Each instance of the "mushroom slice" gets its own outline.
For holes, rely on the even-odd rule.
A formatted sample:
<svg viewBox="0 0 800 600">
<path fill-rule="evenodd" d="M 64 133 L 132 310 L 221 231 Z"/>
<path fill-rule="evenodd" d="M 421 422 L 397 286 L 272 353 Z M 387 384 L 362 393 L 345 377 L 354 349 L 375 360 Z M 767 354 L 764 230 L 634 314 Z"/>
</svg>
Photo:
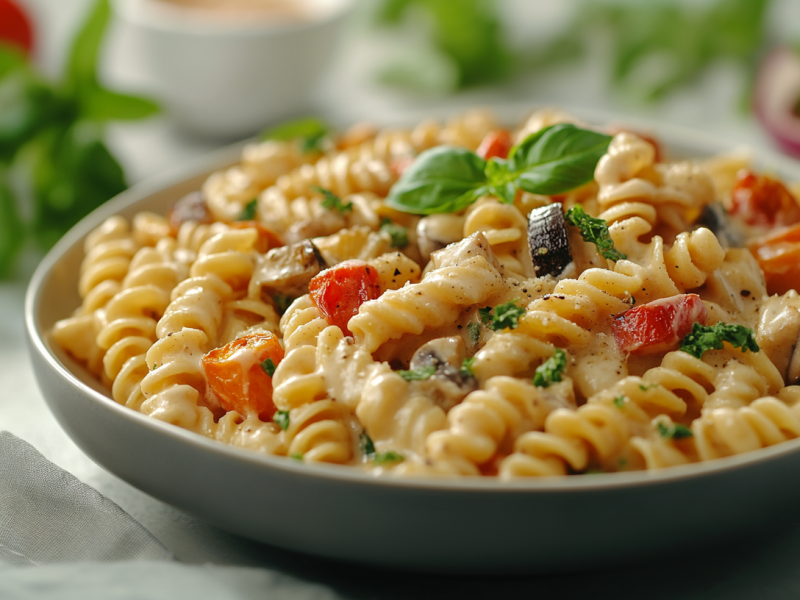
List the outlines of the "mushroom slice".
<svg viewBox="0 0 800 600">
<path fill-rule="evenodd" d="M 476 390 L 478 386 L 477 381 L 473 376 L 461 370 L 461 366 L 467 355 L 465 343 L 461 337 L 449 337 L 432 340 L 420 347 L 415 353 L 410 362 L 410 369 L 415 370 L 428 367 L 435 367 L 435 372 L 425 380 L 416 380 L 411 382 L 411 387 L 413 391 L 429 398 L 436 404 L 446 411 L 458 404 L 472 391 Z"/>
<path fill-rule="evenodd" d="M 292 297 L 296 297 L 307 293 L 310 280 L 321 271 L 326 268 L 326 264 L 316 246 L 309 239 L 291 245 L 273 249 L 266 254 L 258 257 L 256 268 L 252 277 L 249 291 L 251 295 L 261 293 L 269 295 L 280 294 Z"/>
</svg>

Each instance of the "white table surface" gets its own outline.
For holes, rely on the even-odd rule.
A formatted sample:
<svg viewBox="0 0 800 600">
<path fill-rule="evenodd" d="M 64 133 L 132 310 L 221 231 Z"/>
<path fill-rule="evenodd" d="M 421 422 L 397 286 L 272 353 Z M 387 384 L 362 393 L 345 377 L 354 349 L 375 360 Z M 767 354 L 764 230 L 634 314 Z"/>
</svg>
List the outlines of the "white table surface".
<svg viewBox="0 0 800 600">
<path fill-rule="evenodd" d="M 737 548 L 696 549 L 687 530 L 687 549 L 683 557 L 637 565 L 622 564 L 614 571 L 499 579 L 475 579 L 392 573 L 314 559 L 243 539 L 196 520 L 144 494 L 98 467 L 77 448 L 51 416 L 38 390 L 27 356 L 22 316 L 25 287 L 37 259 L 29 254 L 14 280 L 0 283 L 0 414 L 0 430 L 8 430 L 35 446 L 48 458 L 120 505 L 184 562 L 260 567 L 329 588 L 345 598 L 464 597 L 509 597 L 523 593 L 530 597 L 701 598 L 797 598 L 800 594 L 800 517 L 788 513 L 782 527 L 758 540 L 746 540 Z M 606 89 L 602 73 L 592 61 L 565 71 L 522 80 L 501 90 L 477 91 L 446 99 L 418 99 L 380 89 L 371 83 L 369 74 L 393 48 L 391 36 L 376 37 L 355 28 L 331 73 L 316 95 L 319 112 L 336 122 L 345 123 L 369 117 L 379 121 L 401 111 L 423 107 L 470 106 L 508 100 L 530 100 L 531 104 L 562 104 L 599 108 L 620 114 L 649 117 L 714 133 L 759 148 L 769 144 L 753 121 L 731 110 L 737 82 L 728 65 L 719 65 L 707 79 L 655 108 L 625 104 Z M 191 139 L 174 130 L 164 116 L 142 123 L 112 127 L 110 140 L 133 183 L 219 146 L 218 142 Z M 86 0 L 27 0 L 43 31 L 40 60 L 47 71 L 55 73 L 69 35 L 87 4 Z M 136 64 L 135 50 L 123 27 L 114 25 L 103 70 L 106 79 L 127 87 L 146 86 L 146 76 Z M 506 9 L 515 12 L 515 36 L 544 30 L 534 6 L 553 22 L 566 17 L 570 3 L 553 8 L 551 3 L 517 0 L 508 2 Z M 778 3 L 770 18 L 776 35 L 789 38 L 800 29 L 799 3 L 788 0 Z M 692 509 L 686 506 L 642 524 L 657 536 L 660 527 L 681 527 L 680 511 Z"/>
</svg>

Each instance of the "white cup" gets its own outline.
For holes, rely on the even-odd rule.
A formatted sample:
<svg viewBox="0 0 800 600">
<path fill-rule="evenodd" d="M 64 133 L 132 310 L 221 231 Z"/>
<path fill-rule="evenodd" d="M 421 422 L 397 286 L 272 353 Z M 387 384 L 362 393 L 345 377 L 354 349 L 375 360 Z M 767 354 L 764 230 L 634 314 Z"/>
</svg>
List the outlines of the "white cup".
<svg viewBox="0 0 800 600">
<path fill-rule="evenodd" d="M 213 19 L 197 16 L 195 11 L 153 0 L 115 0 L 116 13 L 135 30 L 142 61 L 155 92 L 179 127 L 195 134 L 221 138 L 245 137 L 257 131 L 267 123 L 301 113 L 307 106 L 313 89 L 334 57 L 343 23 L 355 4 L 355 0 L 302 0 L 308 7 L 309 18 L 296 21 Z"/>
</svg>

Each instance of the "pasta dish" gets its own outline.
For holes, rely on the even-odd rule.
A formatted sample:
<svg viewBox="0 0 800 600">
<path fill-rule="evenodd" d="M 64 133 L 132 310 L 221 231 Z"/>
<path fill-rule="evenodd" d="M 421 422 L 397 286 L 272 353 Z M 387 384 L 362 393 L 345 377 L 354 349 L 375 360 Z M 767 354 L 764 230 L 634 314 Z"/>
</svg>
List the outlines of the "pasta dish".
<svg viewBox="0 0 800 600">
<path fill-rule="evenodd" d="M 474 110 L 446 123 L 428 120 L 411 129 L 380 130 L 362 123 L 336 135 L 299 126 L 291 133 L 245 146 L 239 164 L 212 174 L 198 191 L 176 201 L 166 214 L 139 213 L 130 221 L 115 215 L 87 236 L 79 283 L 82 305 L 52 330 L 54 341 L 106 385 L 113 400 L 131 409 L 224 443 L 293 460 L 338 463 L 393 476 L 492 476 L 505 479 L 664 468 L 739 454 L 800 437 L 800 295 L 800 190 L 750 166 L 748 157 L 736 154 L 676 161 L 643 132 L 589 126 L 556 109 L 537 111 L 516 129 L 504 129 L 487 110 Z"/>
</svg>

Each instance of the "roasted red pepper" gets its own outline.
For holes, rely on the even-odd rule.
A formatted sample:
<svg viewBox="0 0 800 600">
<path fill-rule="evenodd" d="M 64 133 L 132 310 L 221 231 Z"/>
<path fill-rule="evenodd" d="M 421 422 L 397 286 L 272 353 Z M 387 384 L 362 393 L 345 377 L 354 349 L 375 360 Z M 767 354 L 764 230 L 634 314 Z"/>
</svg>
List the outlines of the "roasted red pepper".
<svg viewBox="0 0 800 600">
<path fill-rule="evenodd" d="M 635 307 L 617 316 L 612 323 L 612 330 L 618 348 L 625 353 L 636 354 L 650 354 L 669 351 L 675 349 L 683 338 L 690 333 L 695 322 L 705 325 L 707 317 L 707 310 L 700 297 L 695 294 L 684 294 L 662 299 Z"/>
<path fill-rule="evenodd" d="M 284 352 L 276 336 L 267 331 L 238 338 L 221 347 L 208 352 L 202 360 L 208 383 L 221 408 L 227 411 L 235 410 L 244 416 L 248 411 L 256 411 L 262 420 L 270 421 L 276 410 L 272 400 L 272 374 L 284 356 Z"/>
</svg>

